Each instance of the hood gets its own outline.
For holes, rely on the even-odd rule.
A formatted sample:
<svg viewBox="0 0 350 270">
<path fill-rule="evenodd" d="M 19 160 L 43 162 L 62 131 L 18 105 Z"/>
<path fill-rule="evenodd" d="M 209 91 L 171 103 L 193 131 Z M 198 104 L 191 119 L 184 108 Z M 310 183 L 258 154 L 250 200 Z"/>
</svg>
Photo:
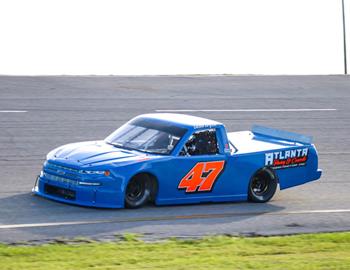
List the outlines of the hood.
<svg viewBox="0 0 350 270">
<path fill-rule="evenodd" d="M 140 160 L 145 159 L 147 155 L 136 151 L 132 151 L 115 147 L 115 146 L 108 144 L 103 141 L 94 141 L 88 142 L 76 143 L 65 145 L 56 149 L 49 153 L 48 158 L 53 158 L 53 159 L 69 161 L 83 165 L 91 165 L 96 163 L 111 162 L 122 162 L 136 160 Z"/>
</svg>

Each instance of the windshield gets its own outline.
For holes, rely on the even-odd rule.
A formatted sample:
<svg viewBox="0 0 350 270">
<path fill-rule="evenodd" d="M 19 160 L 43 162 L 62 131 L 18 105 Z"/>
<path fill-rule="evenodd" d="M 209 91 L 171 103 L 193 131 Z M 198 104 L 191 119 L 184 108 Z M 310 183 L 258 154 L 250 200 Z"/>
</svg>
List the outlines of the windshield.
<svg viewBox="0 0 350 270">
<path fill-rule="evenodd" d="M 122 126 L 106 138 L 105 141 L 118 147 L 151 153 L 160 154 L 170 154 L 171 152 L 187 130 L 167 123 L 161 123 L 154 120 L 140 118 L 142 119 L 136 119 Z"/>
</svg>

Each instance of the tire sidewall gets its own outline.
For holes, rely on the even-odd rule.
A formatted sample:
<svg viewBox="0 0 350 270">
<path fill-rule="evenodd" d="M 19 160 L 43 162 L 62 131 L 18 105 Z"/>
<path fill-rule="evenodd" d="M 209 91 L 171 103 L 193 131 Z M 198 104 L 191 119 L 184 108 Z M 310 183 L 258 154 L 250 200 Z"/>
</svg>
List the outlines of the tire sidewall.
<svg viewBox="0 0 350 270">
<path fill-rule="evenodd" d="M 135 176 L 129 181 L 127 186 L 125 190 L 125 207 L 128 208 L 138 208 L 143 206 L 150 200 L 152 188 L 151 183 L 149 178 L 144 176 Z M 128 191 L 129 184 L 136 180 L 139 181 L 144 181 L 144 188 L 142 197 L 135 201 L 130 200 L 127 195 Z"/>
<path fill-rule="evenodd" d="M 250 180 L 248 188 L 248 196 L 249 200 L 254 202 L 263 203 L 269 201 L 274 195 L 277 189 L 278 181 L 278 180 L 275 174 L 271 169 L 267 168 L 263 168 L 254 173 L 254 174 Z M 268 190 L 262 195 L 256 195 L 252 188 L 252 183 L 254 178 L 257 174 L 262 173 L 266 173 L 270 176 L 268 182 Z"/>
</svg>

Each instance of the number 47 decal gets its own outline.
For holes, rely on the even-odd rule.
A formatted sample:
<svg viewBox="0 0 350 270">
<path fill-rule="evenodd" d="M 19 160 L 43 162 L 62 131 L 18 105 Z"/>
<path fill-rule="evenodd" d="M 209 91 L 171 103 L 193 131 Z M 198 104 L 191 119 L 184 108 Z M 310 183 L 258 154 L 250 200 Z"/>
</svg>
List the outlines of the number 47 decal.
<svg viewBox="0 0 350 270">
<path fill-rule="evenodd" d="M 185 193 L 189 193 L 199 191 L 211 191 L 215 181 L 224 167 L 225 161 L 214 161 L 210 162 L 200 162 L 195 165 L 181 180 L 178 186 L 179 189 L 186 189 Z"/>
</svg>

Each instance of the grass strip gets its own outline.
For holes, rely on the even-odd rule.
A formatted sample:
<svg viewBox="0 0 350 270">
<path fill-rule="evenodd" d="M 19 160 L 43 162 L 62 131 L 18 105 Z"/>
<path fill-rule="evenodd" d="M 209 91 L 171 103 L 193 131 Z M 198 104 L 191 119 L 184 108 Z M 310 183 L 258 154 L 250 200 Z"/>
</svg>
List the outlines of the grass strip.
<svg viewBox="0 0 350 270">
<path fill-rule="evenodd" d="M 0 269 L 4 270 L 15 269 L 72 269 L 202 269 L 318 269 L 350 269 L 350 232 L 339 233 L 306 234 L 302 235 L 267 237 L 234 237 L 222 236 L 208 237 L 198 240 L 180 240 L 172 239 L 162 242 L 144 242 L 131 235 L 126 235 L 123 241 L 109 242 L 99 242 L 72 244 L 50 244 L 35 246 L 22 246 L 0 245 Z"/>
</svg>

